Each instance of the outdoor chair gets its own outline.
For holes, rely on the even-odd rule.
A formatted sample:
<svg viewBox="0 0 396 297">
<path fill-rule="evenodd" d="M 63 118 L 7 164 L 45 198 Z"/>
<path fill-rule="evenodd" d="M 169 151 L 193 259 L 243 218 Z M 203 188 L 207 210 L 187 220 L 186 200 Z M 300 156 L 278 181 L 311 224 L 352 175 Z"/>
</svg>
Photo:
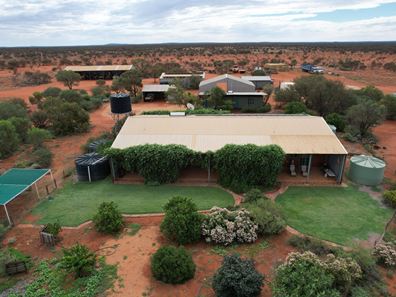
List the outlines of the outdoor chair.
<svg viewBox="0 0 396 297">
<path fill-rule="evenodd" d="M 294 164 L 291 164 L 290 167 L 290 172 L 291 176 L 296 176 L 297 174 L 296 173 L 296 169 Z"/>
</svg>

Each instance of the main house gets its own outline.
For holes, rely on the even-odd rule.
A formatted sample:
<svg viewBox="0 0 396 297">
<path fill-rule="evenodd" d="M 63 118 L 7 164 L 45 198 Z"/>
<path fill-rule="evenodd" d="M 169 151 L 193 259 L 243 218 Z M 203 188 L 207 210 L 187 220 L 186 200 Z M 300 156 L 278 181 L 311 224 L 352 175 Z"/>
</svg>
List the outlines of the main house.
<svg viewBox="0 0 396 297">
<path fill-rule="evenodd" d="M 228 144 L 235 144 L 242 145 L 247 144 L 264 145 L 277 144 L 287 153 L 283 174 L 288 176 L 292 179 L 299 177 L 308 182 L 313 174 L 323 180 L 331 180 L 341 184 L 347 154 L 346 150 L 322 117 L 305 115 L 222 115 L 217 116 L 133 116 L 128 118 L 112 145 L 112 148 L 124 149 L 133 146 L 147 144 L 176 144 L 183 145 L 195 151 L 204 153 L 218 150 Z"/>
<path fill-rule="evenodd" d="M 256 87 L 254 83 L 248 80 L 244 79 L 228 74 L 224 74 L 213 78 L 202 81 L 199 86 L 199 94 L 201 97 L 205 97 L 209 91 L 216 87 L 220 88 L 225 92 L 225 96 L 233 102 L 233 109 L 257 109 L 261 108 L 265 105 L 265 101 L 267 97 L 267 94 L 263 92 L 256 92 Z"/>
</svg>

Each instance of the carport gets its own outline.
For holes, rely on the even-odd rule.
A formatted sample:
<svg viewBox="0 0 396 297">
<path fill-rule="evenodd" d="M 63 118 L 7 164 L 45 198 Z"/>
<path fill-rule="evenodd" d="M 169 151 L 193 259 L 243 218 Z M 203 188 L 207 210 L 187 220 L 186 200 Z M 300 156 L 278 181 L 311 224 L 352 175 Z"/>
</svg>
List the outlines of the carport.
<svg viewBox="0 0 396 297">
<path fill-rule="evenodd" d="M 143 100 L 146 101 L 166 100 L 166 92 L 169 90 L 170 86 L 168 85 L 147 84 L 145 84 L 142 89 Z"/>
<path fill-rule="evenodd" d="M 0 203 L 4 208 L 9 224 L 12 225 L 12 221 L 7 208 L 7 204 L 15 199 L 24 192 L 30 188 L 34 186 L 38 197 L 40 200 L 40 195 L 38 190 L 37 183 L 39 181 L 48 174 L 50 175 L 55 187 L 56 187 L 55 181 L 53 177 L 52 173 L 50 169 L 22 169 L 12 168 L 0 176 Z"/>
</svg>

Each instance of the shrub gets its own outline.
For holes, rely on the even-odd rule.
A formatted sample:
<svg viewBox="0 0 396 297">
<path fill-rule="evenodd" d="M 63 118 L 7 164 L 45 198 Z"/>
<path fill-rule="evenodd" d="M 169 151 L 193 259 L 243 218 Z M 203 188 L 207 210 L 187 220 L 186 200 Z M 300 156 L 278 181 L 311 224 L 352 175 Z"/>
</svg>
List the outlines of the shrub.
<svg viewBox="0 0 396 297">
<path fill-rule="evenodd" d="M 167 238 L 175 241 L 180 244 L 185 244 L 195 242 L 200 239 L 202 217 L 197 211 L 197 206 L 191 201 L 193 200 L 183 197 L 174 197 L 164 206 L 165 214 L 164 220 L 161 224 L 161 232 L 163 232 Z"/>
<path fill-rule="evenodd" d="M 63 256 L 60 261 L 60 267 L 64 269 L 68 272 L 74 274 L 75 278 L 77 278 L 89 275 L 93 272 L 96 261 L 96 257 L 94 253 L 92 253 L 85 245 L 77 244 L 68 249 L 63 249 Z"/>
<path fill-rule="evenodd" d="M 383 193 L 383 197 L 386 204 L 393 208 L 396 208 L 396 190 L 388 190 L 390 191 L 386 191 Z"/>
<path fill-rule="evenodd" d="M 7 276 L 5 270 L 5 264 L 15 261 L 22 261 L 26 263 L 29 269 L 32 265 L 32 262 L 30 256 L 28 256 L 17 250 L 13 248 L 7 248 L 5 249 L 0 250 L 0 277 L 4 277 Z"/>
<path fill-rule="evenodd" d="M 0 120 L 6 120 L 12 117 L 25 118 L 27 117 L 27 110 L 26 105 L 19 102 L 20 101 L 12 100 L 0 101 Z"/>
<path fill-rule="evenodd" d="M 275 91 L 275 100 L 278 102 L 286 102 L 299 101 L 301 97 L 299 93 L 297 91 L 294 86 L 291 86 L 285 89 L 279 89 Z"/>
<path fill-rule="evenodd" d="M 56 87 L 50 87 L 48 88 L 42 92 L 42 94 L 45 98 L 54 97 L 58 97 L 60 93 L 62 90 L 60 88 Z"/>
<path fill-rule="evenodd" d="M 250 190 L 244 195 L 244 197 L 243 201 L 246 202 L 254 202 L 260 199 L 265 198 L 260 189 L 254 188 Z"/>
<path fill-rule="evenodd" d="M 389 120 L 396 120 L 396 95 L 386 95 L 382 101 L 385 107 L 386 111 L 386 118 Z"/>
<path fill-rule="evenodd" d="M 233 211 L 223 208 L 213 207 L 205 217 L 202 224 L 202 234 L 205 238 L 206 242 L 211 242 L 228 245 L 235 241 L 241 243 L 251 243 L 257 240 L 257 231 L 258 227 L 252 220 L 248 211 L 244 209 Z"/>
<path fill-rule="evenodd" d="M 40 147 L 33 151 L 32 156 L 32 161 L 36 164 L 41 168 L 47 168 L 51 165 L 52 161 L 52 156 L 53 156 L 52 152 L 48 149 L 44 147 Z"/>
<path fill-rule="evenodd" d="M 323 264 L 326 270 L 334 276 L 335 280 L 335 286 L 342 292 L 348 292 L 354 282 L 362 277 L 362 271 L 360 267 L 356 261 L 349 257 L 337 257 L 332 254 L 328 254 L 324 260 Z"/>
<path fill-rule="evenodd" d="M 234 255 L 225 256 L 222 266 L 217 271 L 214 276 L 212 285 L 217 297 L 252 297 L 259 296 L 261 292 L 261 288 L 264 284 L 264 276 L 258 272 L 255 268 L 253 260 L 249 259 L 241 259 L 238 255 L 234 254 Z"/>
<path fill-rule="evenodd" d="M 253 220 L 258 226 L 257 234 L 263 235 L 267 235 L 278 234 L 284 230 L 286 223 L 283 217 L 279 208 L 276 204 L 271 201 L 267 199 L 260 199 L 255 202 L 249 203 L 248 202 L 245 206 L 250 213 L 253 218 Z"/>
<path fill-rule="evenodd" d="M 34 126 L 38 128 L 43 128 L 47 127 L 48 121 L 48 116 L 46 112 L 42 110 L 35 110 L 31 115 L 31 120 Z"/>
<path fill-rule="evenodd" d="M 6 158 L 7 157 L 13 153 L 18 148 L 19 140 L 17 133 L 15 129 L 15 128 L 10 121 L 6 120 L 0 120 L 0 159 Z"/>
<path fill-rule="evenodd" d="M 273 284 L 273 297 L 292 297 L 296 296 L 303 297 L 325 297 L 329 296 L 334 297 L 341 296 L 340 292 L 334 288 L 334 276 L 326 271 L 318 257 L 309 251 L 304 253 L 290 253 L 287 258 L 285 263 L 279 266 L 276 271 L 276 275 Z"/>
<path fill-rule="evenodd" d="M 346 124 L 345 120 L 344 119 L 340 114 L 336 113 L 332 113 L 328 115 L 327 115 L 325 119 L 328 124 L 333 125 L 338 129 L 336 130 L 342 132 L 345 130 Z"/>
<path fill-rule="evenodd" d="M 246 145 L 227 145 L 214 153 L 214 166 L 218 172 L 220 184 L 236 192 L 245 192 L 246 190 L 256 186 L 272 186 L 276 183 L 277 177 L 282 168 L 285 154 L 279 146 L 275 145 L 260 146 L 250 144 Z"/>
<path fill-rule="evenodd" d="M 196 266 L 192 259 L 191 255 L 187 252 L 185 248 L 181 247 L 177 248 L 172 246 L 163 246 L 158 249 L 156 253 L 152 255 L 151 262 L 151 269 L 154 277 L 158 280 L 166 283 L 177 284 L 183 283 L 190 279 L 194 277 Z"/>
<path fill-rule="evenodd" d="M 27 139 L 28 143 L 33 144 L 34 147 L 40 147 L 43 145 L 44 141 L 52 138 L 52 134 L 47 130 L 39 128 L 34 127 L 30 129 L 27 134 Z"/>
<path fill-rule="evenodd" d="M 46 224 L 44 229 L 46 233 L 52 234 L 53 236 L 57 236 L 60 232 L 61 231 L 61 227 L 59 223 L 55 222 L 57 223 L 48 223 Z"/>
<path fill-rule="evenodd" d="M 395 267 L 396 265 L 396 249 L 394 244 L 389 242 L 387 243 L 382 243 L 378 244 L 374 247 L 373 254 L 379 264 L 389 267 Z"/>
<path fill-rule="evenodd" d="M 26 143 L 28 131 L 31 125 L 31 123 L 29 119 L 27 118 L 16 117 L 12 117 L 8 119 L 15 128 L 15 130 L 18 135 L 19 140 Z"/>
<path fill-rule="evenodd" d="M 298 114 L 307 113 L 307 109 L 306 105 L 302 102 L 298 101 L 293 101 L 288 103 L 284 106 L 284 110 L 286 114 Z"/>
<path fill-rule="evenodd" d="M 118 208 L 116 203 L 112 201 L 113 202 L 104 202 L 99 205 L 98 213 L 94 216 L 93 221 L 97 230 L 102 233 L 115 234 L 119 232 L 124 225 L 122 215 Z"/>
<path fill-rule="evenodd" d="M 334 253 L 337 251 L 336 250 L 323 243 L 323 242 L 318 239 L 306 237 L 300 237 L 296 235 L 292 235 L 288 240 L 288 244 L 289 244 L 294 247 L 303 252 L 308 251 L 320 256 L 329 254 L 330 253 Z"/>
</svg>

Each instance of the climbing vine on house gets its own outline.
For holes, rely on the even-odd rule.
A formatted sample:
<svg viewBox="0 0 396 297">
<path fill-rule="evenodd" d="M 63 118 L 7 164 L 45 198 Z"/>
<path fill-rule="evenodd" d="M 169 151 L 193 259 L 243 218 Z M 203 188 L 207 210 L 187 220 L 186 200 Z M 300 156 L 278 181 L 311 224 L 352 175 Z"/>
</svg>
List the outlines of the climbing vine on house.
<svg viewBox="0 0 396 297">
<path fill-rule="evenodd" d="M 276 182 L 277 176 L 281 170 L 284 159 L 284 152 L 279 146 L 273 145 L 264 146 L 248 145 L 227 145 L 215 152 L 200 153 L 192 150 L 182 145 L 168 145 L 146 144 L 131 147 L 124 149 L 114 149 L 110 148 L 105 151 L 106 155 L 112 158 L 116 168 L 135 173 L 144 177 L 146 183 L 168 183 L 175 182 L 178 178 L 182 170 L 190 166 L 197 166 L 205 169 L 209 166 L 216 169 L 218 172 L 220 184 L 237 192 L 244 192 L 255 186 L 273 186 Z"/>
<path fill-rule="evenodd" d="M 227 145 L 215 152 L 213 163 L 218 172 L 220 184 L 236 192 L 245 192 L 251 188 L 257 186 L 261 186 L 270 187 L 275 185 L 278 175 L 281 171 L 285 156 L 283 150 L 277 145 L 258 146 L 256 145 L 249 144 L 245 145 Z"/>
<path fill-rule="evenodd" d="M 112 158 L 118 168 L 121 168 L 128 172 L 134 172 L 144 177 L 146 183 L 168 183 L 175 182 L 179 176 L 181 171 L 185 168 L 192 165 L 199 165 L 203 163 L 204 155 L 195 152 L 182 145 L 168 145 L 146 144 L 131 147 L 124 149 L 107 149 L 106 154 Z"/>
</svg>

